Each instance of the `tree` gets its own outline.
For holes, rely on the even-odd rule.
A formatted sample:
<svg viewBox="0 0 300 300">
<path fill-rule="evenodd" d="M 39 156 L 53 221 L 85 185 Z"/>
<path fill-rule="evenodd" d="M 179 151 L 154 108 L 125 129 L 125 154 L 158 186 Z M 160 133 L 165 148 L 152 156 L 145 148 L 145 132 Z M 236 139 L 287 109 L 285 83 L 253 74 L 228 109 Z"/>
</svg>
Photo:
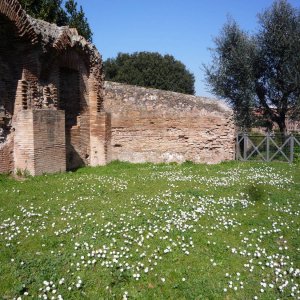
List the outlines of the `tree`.
<svg viewBox="0 0 300 300">
<path fill-rule="evenodd" d="M 119 53 L 116 58 L 108 59 L 104 62 L 104 72 L 106 80 L 153 88 L 178 92 L 182 93 L 193 94 L 195 93 L 194 86 L 194 75 L 187 70 L 184 64 L 177 60 L 172 55 L 166 55 L 162 56 L 161 54 L 152 52 L 136 52 L 132 54 Z"/>
<path fill-rule="evenodd" d="M 89 25 L 82 8 L 82 6 L 81 5 L 78 12 L 77 7 L 77 3 L 73 0 L 69 0 L 65 3 L 65 7 L 68 15 L 68 24 L 69 26 L 77 29 L 78 33 L 86 38 L 87 40 L 92 41 L 92 32 Z"/>
<path fill-rule="evenodd" d="M 273 5 L 259 16 L 260 29 L 257 34 L 251 36 L 240 29 L 236 22 L 229 20 L 224 26 L 220 36 L 215 39 L 216 47 L 213 51 L 213 62 L 211 66 L 205 66 L 206 76 L 207 81 L 213 93 L 223 98 L 233 107 L 237 124 L 245 128 L 250 128 L 255 121 L 254 110 L 261 110 L 265 119 L 277 123 L 282 134 L 286 134 L 286 118 L 300 118 L 300 10 L 292 7 L 286 0 L 276 0 Z"/>
<path fill-rule="evenodd" d="M 68 20 L 66 13 L 62 8 L 62 6 L 61 8 L 62 0 L 19 0 L 20 3 L 25 10 L 28 14 L 35 18 L 44 20 L 51 23 L 56 23 L 58 26 L 62 26 L 67 24 Z"/>
<path fill-rule="evenodd" d="M 65 10 L 62 6 L 62 0 L 18 0 L 27 13 L 33 17 L 39 19 L 52 23 L 55 23 L 59 26 L 69 26 L 77 29 L 78 33 L 86 38 L 87 40 L 92 41 L 92 32 L 89 25 L 81 5 L 78 12 L 77 7 L 77 3 L 73 0 L 67 0 L 65 3 Z"/>
</svg>

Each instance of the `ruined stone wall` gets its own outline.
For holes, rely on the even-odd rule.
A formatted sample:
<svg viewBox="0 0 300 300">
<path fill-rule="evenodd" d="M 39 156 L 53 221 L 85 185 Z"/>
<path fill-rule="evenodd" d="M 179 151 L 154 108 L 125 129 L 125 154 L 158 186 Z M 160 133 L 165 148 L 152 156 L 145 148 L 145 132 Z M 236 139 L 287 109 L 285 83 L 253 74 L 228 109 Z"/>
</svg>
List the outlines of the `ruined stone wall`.
<svg viewBox="0 0 300 300">
<path fill-rule="evenodd" d="M 71 49 L 54 60 L 50 69 L 49 70 L 49 81 L 53 82 L 54 86 L 57 86 L 57 104 L 58 108 L 65 111 L 66 148 L 67 162 L 67 169 L 72 169 L 89 164 L 90 150 L 90 139 L 89 94 L 88 70 L 81 56 L 74 50 Z"/>
<path fill-rule="evenodd" d="M 54 173 L 66 170 L 66 156 L 65 133 L 65 119 L 63 111 L 55 110 L 24 110 L 19 113 L 16 122 L 17 129 L 15 133 L 14 144 L 15 169 L 29 172 L 32 175 L 40 175 L 44 173 Z"/>
<path fill-rule="evenodd" d="M 231 109 L 217 102 L 202 98 L 175 93 L 112 83 L 106 83 L 105 95 L 103 91 L 102 60 L 96 48 L 77 33 L 76 29 L 62 27 L 29 17 L 16 0 L 0 0 L 0 168 L 0 172 L 27 170 L 33 175 L 70 169 L 86 165 L 101 165 L 116 159 L 134 162 L 162 162 L 191 160 L 197 162 L 207 162 L 211 163 L 234 158 L 234 128 Z"/>
<path fill-rule="evenodd" d="M 32 175 L 56 172 L 88 165 L 106 164 L 108 155 L 109 117 L 103 110 L 103 92 L 102 59 L 95 46 L 78 34 L 77 30 L 66 26 L 62 27 L 32 18 L 26 13 L 17 0 L 0 0 L 0 155 L 0 172 L 13 172 L 17 170 L 29 171 Z"/>
<path fill-rule="evenodd" d="M 6 16 L 0 14 L 0 94 L 0 173 L 7 173 L 13 169 L 14 165 L 13 147 L 14 147 L 13 117 L 15 110 L 15 106 L 17 95 L 17 91 L 18 81 L 21 77 L 21 72 L 20 68 L 23 64 L 23 50 L 26 49 L 26 43 L 18 37 L 18 31 L 16 27 Z M 0 8 L 3 6 L 3 2 L 0 2 Z"/>
<path fill-rule="evenodd" d="M 14 161 L 13 152 L 14 145 L 13 141 L 13 137 L 12 134 L 4 144 L 0 145 L 0 173 L 9 173 L 14 167 Z"/>
<path fill-rule="evenodd" d="M 132 86 L 109 82 L 105 82 L 104 109 L 111 114 L 111 160 L 117 160 L 135 162 L 182 162 L 188 160 L 196 162 L 216 163 L 225 160 L 230 160 L 234 158 L 234 138 L 235 128 L 232 118 L 232 111 L 225 105 L 218 101 L 209 99 L 171 92 Z"/>
</svg>

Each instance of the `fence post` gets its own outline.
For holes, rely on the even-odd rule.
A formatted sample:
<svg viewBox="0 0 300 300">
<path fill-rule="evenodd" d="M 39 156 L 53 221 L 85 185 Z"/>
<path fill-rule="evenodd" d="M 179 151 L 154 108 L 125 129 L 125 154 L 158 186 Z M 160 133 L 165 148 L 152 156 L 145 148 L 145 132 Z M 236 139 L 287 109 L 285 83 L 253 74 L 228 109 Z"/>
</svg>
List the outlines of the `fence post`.
<svg viewBox="0 0 300 300">
<path fill-rule="evenodd" d="M 240 148 L 239 137 L 239 133 L 237 133 L 236 136 L 236 146 L 235 150 L 236 150 L 235 156 L 236 160 L 239 160 L 240 158 Z"/>
<path fill-rule="evenodd" d="M 248 135 L 247 133 L 244 133 L 244 142 L 243 140 L 244 144 L 243 155 L 243 160 L 245 161 L 247 157 L 247 149 Z"/>
<path fill-rule="evenodd" d="M 290 136 L 290 161 L 288 162 L 293 163 L 294 157 L 294 137 L 292 133 Z"/>
<path fill-rule="evenodd" d="M 268 163 L 270 159 L 270 134 L 268 130 L 266 137 L 266 159 Z"/>
</svg>

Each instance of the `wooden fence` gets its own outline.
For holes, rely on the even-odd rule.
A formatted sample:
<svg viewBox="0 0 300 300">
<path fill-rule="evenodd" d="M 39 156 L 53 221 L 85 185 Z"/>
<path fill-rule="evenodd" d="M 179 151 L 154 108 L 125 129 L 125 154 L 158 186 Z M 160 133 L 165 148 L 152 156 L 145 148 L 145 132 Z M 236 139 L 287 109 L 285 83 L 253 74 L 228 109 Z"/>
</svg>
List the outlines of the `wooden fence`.
<svg viewBox="0 0 300 300">
<path fill-rule="evenodd" d="M 245 133 L 239 133 L 236 137 L 236 159 L 241 161 L 256 160 L 269 162 L 274 160 L 285 161 L 292 163 L 296 158 L 300 158 L 300 135 L 292 135 L 292 134 L 285 136 L 278 134 L 267 133 L 266 135 Z"/>
</svg>

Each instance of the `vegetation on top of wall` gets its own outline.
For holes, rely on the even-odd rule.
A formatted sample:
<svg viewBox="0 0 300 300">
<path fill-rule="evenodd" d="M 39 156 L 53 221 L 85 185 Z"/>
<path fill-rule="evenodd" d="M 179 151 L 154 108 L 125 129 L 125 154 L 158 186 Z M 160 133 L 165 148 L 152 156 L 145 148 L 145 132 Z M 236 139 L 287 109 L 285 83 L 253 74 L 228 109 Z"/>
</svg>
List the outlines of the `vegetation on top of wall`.
<svg viewBox="0 0 300 300">
<path fill-rule="evenodd" d="M 152 88 L 154 88 L 182 93 L 190 94 L 194 95 L 195 91 L 194 85 L 195 79 L 193 74 L 188 71 L 183 63 L 177 60 L 171 55 L 164 55 L 154 52 L 136 52 L 132 54 L 119 53 L 116 58 L 107 59 L 104 63 L 105 80 Z"/>
<path fill-rule="evenodd" d="M 84 12 L 81 5 L 77 10 L 77 2 L 73 0 L 67 0 L 63 8 L 62 4 L 62 0 L 18 0 L 27 13 L 28 14 L 35 18 L 44 20 L 50 23 L 54 23 L 59 26 L 63 26 L 67 25 L 72 28 L 76 28 L 79 34 L 86 38 L 87 40 L 92 41 L 92 32 Z"/>
<path fill-rule="evenodd" d="M 257 117 L 256 111 L 261 112 L 266 120 L 270 120 L 278 125 L 282 133 L 286 133 L 286 117 L 300 119 L 300 9 L 292 7 L 286 0 L 276 0 L 271 7 L 259 15 L 259 23 L 260 27 L 258 33 L 251 35 L 241 29 L 235 21 L 230 20 L 225 24 L 221 33 L 215 40 L 216 48 L 212 50 L 213 56 L 212 66 L 205 66 L 206 78 L 212 93 L 226 99 L 229 104 L 234 108 L 236 123 L 242 127 L 250 129 Z"/>
</svg>

